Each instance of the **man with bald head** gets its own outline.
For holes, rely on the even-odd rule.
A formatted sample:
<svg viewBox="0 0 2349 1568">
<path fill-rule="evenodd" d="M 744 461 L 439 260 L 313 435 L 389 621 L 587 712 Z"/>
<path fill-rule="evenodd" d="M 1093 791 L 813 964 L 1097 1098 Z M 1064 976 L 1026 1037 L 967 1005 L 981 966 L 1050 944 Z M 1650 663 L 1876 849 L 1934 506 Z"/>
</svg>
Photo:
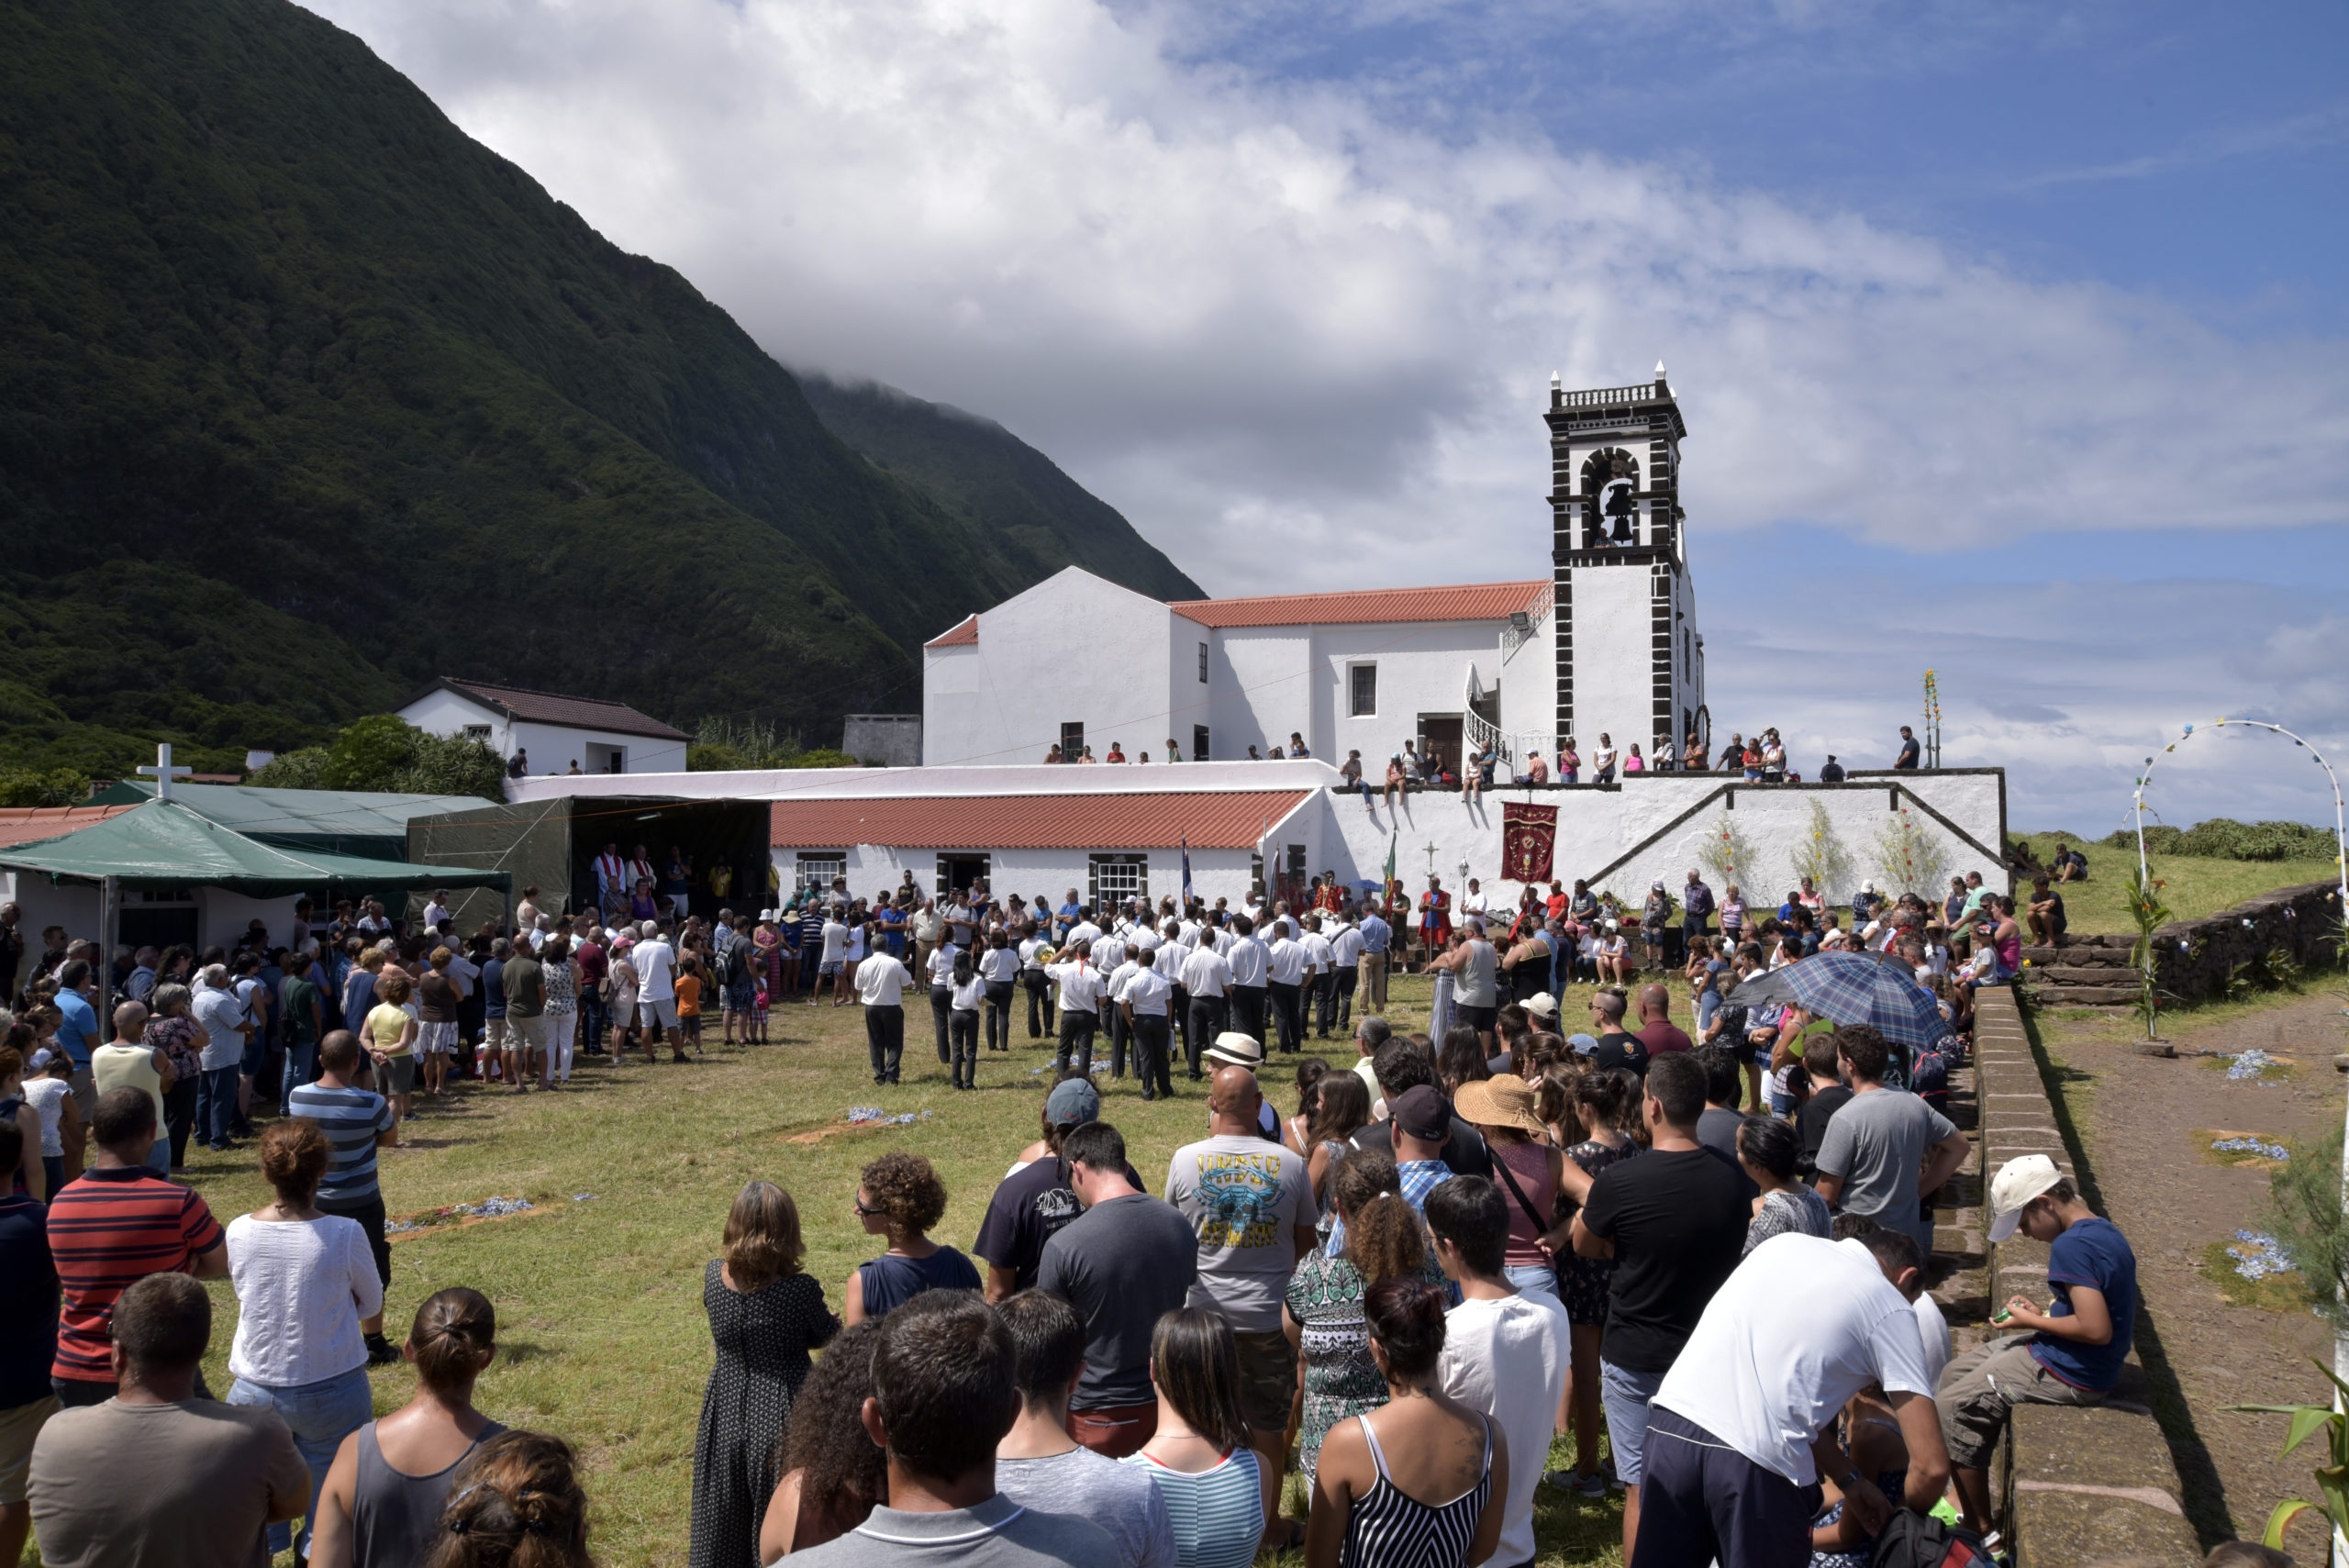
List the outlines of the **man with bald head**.
<svg viewBox="0 0 2349 1568">
<path fill-rule="evenodd" d="M 1651 1062 L 1665 1054 L 1688 1051 L 1692 1047 L 1690 1038 L 1671 1022 L 1669 993 L 1664 984 L 1651 983 L 1642 986 L 1637 995 L 1642 1026 L 1637 1034 Z"/>
<path fill-rule="evenodd" d="M 1181 1211 L 1197 1237 L 1197 1274 L 1188 1305 L 1221 1312 L 1234 1329 L 1240 1351 L 1243 1412 L 1259 1462 L 1267 1548 L 1293 1546 L 1286 1523 L 1274 1532 L 1286 1451 L 1286 1429 L 1297 1385 L 1297 1359 L 1281 1324 L 1285 1297 L 1296 1262 L 1315 1242 L 1318 1214 L 1305 1160 L 1259 1130 L 1263 1097 L 1254 1073 L 1246 1067 L 1227 1064 L 1212 1075 L 1209 1096 L 1209 1137 L 1178 1150 L 1171 1161 L 1163 1195 Z"/>
</svg>

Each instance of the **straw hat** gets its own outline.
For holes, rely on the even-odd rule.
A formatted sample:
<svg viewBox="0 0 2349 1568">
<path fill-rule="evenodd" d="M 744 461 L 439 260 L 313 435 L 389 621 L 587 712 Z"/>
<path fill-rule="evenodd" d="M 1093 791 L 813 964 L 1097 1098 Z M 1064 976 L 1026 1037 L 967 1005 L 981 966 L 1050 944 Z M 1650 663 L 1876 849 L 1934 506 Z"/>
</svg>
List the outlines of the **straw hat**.
<svg viewBox="0 0 2349 1568">
<path fill-rule="evenodd" d="M 1463 1119 L 1477 1126 L 1513 1128 L 1538 1138 L 1547 1131 L 1535 1112 L 1535 1086 L 1512 1073 L 1487 1080 L 1477 1080 L 1462 1084 L 1453 1095 L 1453 1110 Z"/>
</svg>

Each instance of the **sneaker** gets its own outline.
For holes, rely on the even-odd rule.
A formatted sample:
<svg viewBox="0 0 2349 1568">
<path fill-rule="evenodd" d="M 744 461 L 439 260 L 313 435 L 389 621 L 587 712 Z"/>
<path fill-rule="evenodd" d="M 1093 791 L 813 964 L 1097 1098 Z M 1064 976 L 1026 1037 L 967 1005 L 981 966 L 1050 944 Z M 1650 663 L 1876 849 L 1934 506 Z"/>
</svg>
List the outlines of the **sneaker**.
<svg viewBox="0 0 2349 1568">
<path fill-rule="evenodd" d="M 1550 1472 L 1544 1477 L 1545 1483 L 1554 1489 L 1589 1498 L 1604 1498 L 1608 1490 L 1608 1478 L 1597 1473 L 1586 1473 L 1570 1470 Z"/>
</svg>

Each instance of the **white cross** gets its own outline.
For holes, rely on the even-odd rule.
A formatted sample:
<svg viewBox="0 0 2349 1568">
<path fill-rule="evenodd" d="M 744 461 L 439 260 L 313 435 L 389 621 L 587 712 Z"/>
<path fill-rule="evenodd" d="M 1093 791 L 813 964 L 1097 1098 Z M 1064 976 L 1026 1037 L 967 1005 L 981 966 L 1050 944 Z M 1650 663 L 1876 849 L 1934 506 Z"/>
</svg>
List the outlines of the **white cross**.
<svg viewBox="0 0 2349 1568">
<path fill-rule="evenodd" d="M 190 775 L 193 770 L 185 766 L 173 766 L 172 760 L 172 745 L 167 742 L 158 744 L 156 763 L 151 766 L 139 766 L 135 771 L 139 773 L 156 777 L 158 784 L 156 798 L 168 801 L 173 798 L 171 785 L 173 778 Z"/>
</svg>

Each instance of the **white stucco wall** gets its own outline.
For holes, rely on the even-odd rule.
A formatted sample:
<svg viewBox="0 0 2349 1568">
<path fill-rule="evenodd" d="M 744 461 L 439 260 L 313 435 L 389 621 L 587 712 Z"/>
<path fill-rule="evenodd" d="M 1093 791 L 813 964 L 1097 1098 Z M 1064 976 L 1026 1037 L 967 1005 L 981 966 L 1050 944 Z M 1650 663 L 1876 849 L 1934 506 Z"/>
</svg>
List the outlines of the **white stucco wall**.
<svg viewBox="0 0 2349 1568">
<path fill-rule="evenodd" d="M 1431 856 L 1446 886 L 1455 886 L 1461 862 L 1490 890 L 1520 886 L 1499 879 L 1502 796 L 1559 806 L 1554 875 L 1565 882 L 1592 875 L 1727 782 L 1716 775 L 1664 774 L 1631 781 L 1612 791 L 1590 787 L 1497 791 L 1475 806 L 1448 793 L 1406 795 L 1398 813 L 1364 811 L 1358 799 L 1323 795 L 1313 870 L 1332 866 L 1348 881 L 1379 876 L 1392 839 L 1397 845 L 1398 872 L 1415 894 L 1424 887 Z M 1811 833 L 1810 803 L 1820 801 L 1854 863 L 1849 886 L 1824 888 L 1829 898 L 1847 901 L 1862 878 L 1898 894 L 1876 859 L 1876 840 L 1890 822 L 1888 779 L 1873 777 L 1840 785 L 1735 786 L 1733 807 L 1714 801 L 1598 884 L 1631 899 L 1659 879 L 1675 890 L 1727 817 L 1753 848 L 1752 866 L 1739 877 L 1750 902 L 1776 902 L 1798 883 L 1792 858 Z M 2002 773 L 1991 772 L 1909 774 L 1902 784 L 1993 851 L 2004 826 Z M 2008 885 L 1998 860 L 1964 843 L 1911 805 L 1910 821 L 1943 848 L 1947 862 L 1938 884 L 1915 890 L 1931 897 L 1946 891 L 1946 877 L 1977 870 L 1993 887 Z"/>
<path fill-rule="evenodd" d="M 1619 752 L 1636 740 L 1644 750 L 1653 737 L 1652 592 L 1650 568 L 1644 566 L 1578 567 L 1574 570 L 1572 619 L 1574 695 L 1574 735 L 1585 762 L 1585 779 L 1601 734 L 1609 733 Z"/>
<path fill-rule="evenodd" d="M 1001 898 L 1017 893 L 1031 903 L 1041 896 L 1057 906 L 1067 888 L 1077 888 L 1081 899 L 1087 895 L 1092 853 L 1136 853 L 1146 856 L 1149 895 L 1153 899 L 1179 895 L 1181 880 L 1180 849 L 1123 850 L 1103 847 L 1098 850 L 1027 850 L 989 851 L 991 888 Z M 847 878 L 852 893 L 867 897 L 896 889 L 909 868 L 925 894 L 935 888 L 939 855 L 973 853 L 973 849 L 902 848 L 847 845 Z M 1248 890 L 1252 873 L 1250 851 L 1193 850 L 1191 853 L 1193 891 L 1211 904 L 1220 896 L 1237 906 Z M 795 886 L 800 847 L 776 847 L 771 854 L 785 888 Z M 843 846 L 805 846 L 809 850 L 839 849 Z"/>
<path fill-rule="evenodd" d="M 99 934 L 100 897 L 96 886 L 74 884 L 53 884 L 44 873 L 0 870 L 0 902 L 16 901 L 22 909 L 21 924 L 29 954 L 40 951 L 39 930 L 50 924 L 61 925 L 73 938 L 95 940 Z M 199 887 L 190 890 L 196 913 L 197 951 L 211 946 L 233 947 L 255 917 L 263 920 L 274 942 L 284 942 L 291 932 L 295 895 L 256 899 L 222 888 Z"/>
<path fill-rule="evenodd" d="M 1161 751 L 1171 716 L 1169 665 L 1176 644 L 1191 662 L 1181 673 L 1196 685 L 1194 648 L 1169 628 L 1175 618 L 1163 604 L 1071 567 L 981 615 L 976 643 L 924 649 L 923 762 L 930 766 L 1040 762 L 1065 722 L 1082 722 L 1097 757 L 1106 754 L 1109 740 L 1122 740 L 1129 751 Z M 1187 750 L 1189 717 L 1176 733 Z"/>
</svg>

